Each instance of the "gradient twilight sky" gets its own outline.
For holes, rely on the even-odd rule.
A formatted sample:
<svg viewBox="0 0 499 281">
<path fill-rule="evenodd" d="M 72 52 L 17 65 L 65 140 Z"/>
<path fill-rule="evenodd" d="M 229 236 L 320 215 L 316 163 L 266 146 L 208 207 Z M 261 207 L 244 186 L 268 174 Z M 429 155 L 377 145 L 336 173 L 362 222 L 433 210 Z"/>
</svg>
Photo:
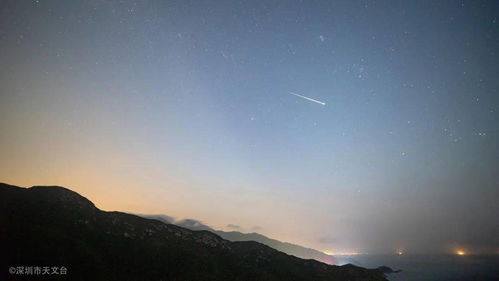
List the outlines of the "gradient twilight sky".
<svg viewBox="0 0 499 281">
<path fill-rule="evenodd" d="M 453 251 L 458 246 L 472 252 L 499 250 L 499 2 L 495 1 L 88 1 L 29 1 L 9 0 L 0 2 L 0 181 L 17 185 L 62 185 L 81 193 L 102 209 L 141 213 L 159 213 L 181 218 L 196 218 L 215 228 L 226 229 L 229 223 L 282 240 L 323 250 L 390 253 L 399 248 L 411 252 Z M 327 103 L 323 105 L 291 95 L 289 91 Z"/>
</svg>

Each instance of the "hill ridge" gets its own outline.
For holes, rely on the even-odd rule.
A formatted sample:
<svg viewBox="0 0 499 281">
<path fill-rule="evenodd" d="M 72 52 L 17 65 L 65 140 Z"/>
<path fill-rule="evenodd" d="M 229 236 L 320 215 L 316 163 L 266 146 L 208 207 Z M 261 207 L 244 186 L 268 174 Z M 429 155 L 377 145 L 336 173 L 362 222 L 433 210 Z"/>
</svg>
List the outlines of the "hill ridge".
<svg viewBox="0 0 499 281">
<path fill-rule="evenodd" d="M 0 223 L 4 224 L 0 233 L 0 245 L 5 251 L 7 259 L 0 262 L 0 266 L 35 265 L 64 265 L 69 269 L 71 280 L 256 280 L 324 280 L 377 281 L 386 280 L 379 270 L 347 266 L 332 266 L 312 260 L 303 260 L 278 251 L 272 248 L 256 242 L 230 242 L 209 231 L 194 231 L 170 224 L 125 213 L 101 211 L 86 198 L 69 189 L 61 187 L 42 187 L 24 188 L 0 184 Z M 8 275 L 4 280 L 11 280 L 12 276 Z"/>
</svg>

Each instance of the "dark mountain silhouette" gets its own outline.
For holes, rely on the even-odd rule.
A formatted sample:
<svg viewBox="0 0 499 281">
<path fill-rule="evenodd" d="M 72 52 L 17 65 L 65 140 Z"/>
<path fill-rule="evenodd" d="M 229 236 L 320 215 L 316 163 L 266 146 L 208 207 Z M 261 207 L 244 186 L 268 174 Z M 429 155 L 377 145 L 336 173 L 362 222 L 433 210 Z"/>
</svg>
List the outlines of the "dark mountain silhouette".
<svg viewBox="0 0 499 281">
<path fill-rule="evenodd" d="M 294 244 L 270 238 L 258 233 L 244 233 L 237 231 L 229 231 L 231 232 L 216 230 L 204 224 L 200 221 L 193 219 L 185 219 L 177 222 L 172 217 L 164 215 L 141 215 L 144 217 L 171 223 L 193 230 L 205 230 L 213 232 L 217 234 L 224 239 L 231 241 L 253 241 L 261 243 L 284 253 L 305 259 L 315 259 L 315 260 L 330 264 L 335 264 L 336 260 L 334 256 L 326 254 L 320 251 Z"/>
<path fill-rule="evenodd" d="M 158 220 L 163 222 L 167 224 L 173 224 L 175 220 L 174 218 L 166 215 L 148 215 L 136 214 L 138 215 L 146 218 Z"/>
<path fill-rule="evenodd" d="M 216 233 L 216 230 L 208 226 L 207 226 L 200 222 L 196 220 L 192 219 L 185 219 L 177 222 L 176 220 L 174 223 L 175 224 L 182 227 L 190 229 L 195 231 L 204 230 Z"/>
<path fill-rule="evenodd" d="M 227 232 L 223 231 L 216 231 L 215 233 L 219 235 L 223 238 L 230 241 L 255 241 L 266 245 L 277 250 L 285 253 L 291 255 L 301 258 L 306 259 L 314 259 L 326 263 L 331 264 L 335 264 L 335 257 L 324 253 L 317 250 L 290 243 L 284 242 L 269 238 L 263 235 L 256 233 L 243 233 L 236 231 Z"/>
<path fill-rule="evenodd" d="M 206 231 L 195 231 L 159 221 L 119 212 L 104 212 L 95 207 L 93 203 L 76 193 L 62 187 L 52 186 L 37 186 L 25 189 L 0 183 L 0 248 L 2 252 L 0 259 L 0 280 L 165 280 L 199 281 L 208 280 L 334 280 L 369 281 L 386 280 L 382 272 L 376 269 L 366 269 L 352 265 L 338 266 L 329 265 L 312 260 L 305 260 L 291 256 L 256 242 L 230 242 L 213 233 Z M 48 278 L 38 277 L 32 279 L 7 273 L 9 268 L 18 266 L 63 266 L 67 268 L 67 275 L 52 276 Z"/>
</svg>

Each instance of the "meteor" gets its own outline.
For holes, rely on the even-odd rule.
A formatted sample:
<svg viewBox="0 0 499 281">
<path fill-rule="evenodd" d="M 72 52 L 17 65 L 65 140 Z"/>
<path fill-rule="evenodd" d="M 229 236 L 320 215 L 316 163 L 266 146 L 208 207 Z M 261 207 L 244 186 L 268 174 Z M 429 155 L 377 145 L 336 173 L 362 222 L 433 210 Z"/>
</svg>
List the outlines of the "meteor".
<svg viewBox="0 0 499 281">
<path fill-rule="evenodd" d="M 325 104 L 325 103 L 311 98 L 304 96 L 291 92 L 288 93 L 304 99 L 320 104 L 324 106 Z"/>
</svg>

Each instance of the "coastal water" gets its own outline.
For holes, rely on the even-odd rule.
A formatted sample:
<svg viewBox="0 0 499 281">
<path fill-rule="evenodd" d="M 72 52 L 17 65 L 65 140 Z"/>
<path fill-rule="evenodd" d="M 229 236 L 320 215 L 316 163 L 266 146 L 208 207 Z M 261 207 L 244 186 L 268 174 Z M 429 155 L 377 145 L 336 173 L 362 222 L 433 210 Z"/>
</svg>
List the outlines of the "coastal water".
<svg viewBox="0 0 499 281">
<path fill-rule="evenodd" d="M 473 255 L 462 256 L 452 255 L 409 255 L 362 255 L 346 257 L 338 257 L 341 263 L 351 263 L 356 265 L 370 268 L 374 268 L 383 265 L 389 266 L 394 270 L 402 269 L 402 272 L 386 275 L 390 281 L 499 281 L 499 255 L 491 255 L 487 256 Z"/>
</svg>

